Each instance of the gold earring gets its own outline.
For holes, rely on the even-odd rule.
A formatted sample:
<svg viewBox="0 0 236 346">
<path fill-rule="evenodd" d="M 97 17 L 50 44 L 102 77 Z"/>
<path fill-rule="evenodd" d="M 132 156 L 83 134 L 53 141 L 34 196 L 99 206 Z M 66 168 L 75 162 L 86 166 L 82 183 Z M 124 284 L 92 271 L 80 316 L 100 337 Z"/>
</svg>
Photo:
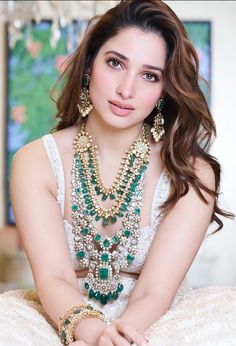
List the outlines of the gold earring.
<svg viewBox="0 0 236 346">
<path fill-rule="evenodd" d="M 158 111 L 154 119 L 153 127 L 150 130 L 154 138 L 155 142 L 158 142 L 165 132 L 163 125 L 164 125 L 164 120 L 163 116 L 161 112 L 162 111 L 164 106 L 164 102 L 163 99 L 159 99 L 157 103 L 156 104 L 157 111 Z"/>
<path fill-rule="evenodd" d="M 90 112 L 93 108 L 93 105 L 89 96 L 89 86 L 90 76 L 87 72 L 83 77 L 83 85 L 80 96 L 80 102 L 77 106 L 82 117 L 86 117 Z"/>
</svg>

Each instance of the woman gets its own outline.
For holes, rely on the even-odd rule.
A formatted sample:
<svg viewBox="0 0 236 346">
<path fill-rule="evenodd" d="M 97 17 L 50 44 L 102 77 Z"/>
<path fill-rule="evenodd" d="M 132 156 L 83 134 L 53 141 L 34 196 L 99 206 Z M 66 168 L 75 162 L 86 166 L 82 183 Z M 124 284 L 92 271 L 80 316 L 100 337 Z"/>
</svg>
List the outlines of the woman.
<svg viewBox="0 0 236 346">
<path fill-rule="evenodd" d="M 232 216 L 220 209 L 217 203 L 220 178 L 220 166 L 208 152 L 216 128 L 203 95 L 198 85 L 198 62 L 196 54 L 186 35 L 183 25 L 167 5 L 160 1 L 122 1 L 99 19 L 92 23 L 81 44 L 70 60 L 65 75 L 65 85 L 57 102 L 59 122 L 55 132 L 25 146 L 14 157 L 11 175 L 11 196 L 17 226 L 21 235 L 32 269 L 39 299 L 31 292 L 12 292 L 2 295 L 1 302 L 5 318 L 1 325 L 1 337 L 5 344 L 52 345 L 66 344 L 75 345 L 121 346 L 132 345 L 164 345 L 201 345 L 231 344 L 236 336 L 236 309 L 233 303 L 236 297 L 235 288 L 217 287 L 193 290 L 187 285 L 186 274 L 204 238 L 209 223 L 216 221 L 220 230 L 223 224 L 217 215 Z M 11 332 L 6 333 L 8 325 L 5 321 L 11 323 Z M 55 332 L 54 327 L 58 329 L 59 338 Z"/>
</svg>

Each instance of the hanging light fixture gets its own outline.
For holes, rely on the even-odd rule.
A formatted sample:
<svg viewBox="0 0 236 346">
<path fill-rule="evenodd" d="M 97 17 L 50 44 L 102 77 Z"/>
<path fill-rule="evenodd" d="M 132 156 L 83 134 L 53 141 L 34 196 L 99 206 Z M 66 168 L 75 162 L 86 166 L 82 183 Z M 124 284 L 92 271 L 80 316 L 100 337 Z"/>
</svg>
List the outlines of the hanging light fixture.
<svg viewBox="0 0 236 346">
<path fill-rule="evenodd" d="M 32 22 L 39 23 L 45 19 L 52 21 L 50 43 L 51 47 L 55 48 L 60 37 L 62 28 L 71 26 L 73 20 L 88 19 L 96 15 L 104 13 L 105 11 L 114 6 L 119 1 L 99 1 L 101 0 L 93 1 L 51 1 L 53 0 L 45 1 L 22 1 L 10 0 L 8 1 L 0 1 L 0 20 L 2 20 L 8 24 L 9 45 L 11 48 L 15 47 L 17 41 L 22 39 L 26 41 L 26 44 L 32 40 L 32 32 L 31 28 Z"/>
</svg>

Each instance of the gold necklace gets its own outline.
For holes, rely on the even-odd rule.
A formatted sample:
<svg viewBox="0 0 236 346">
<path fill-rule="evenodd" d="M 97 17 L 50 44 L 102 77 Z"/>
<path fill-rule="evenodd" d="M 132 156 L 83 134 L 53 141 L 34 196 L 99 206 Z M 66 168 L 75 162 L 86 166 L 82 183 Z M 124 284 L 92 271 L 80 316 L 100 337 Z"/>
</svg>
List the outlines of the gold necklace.
<svg viewBox="0 0 236 346">
<path fill-rule="evenodd" d="M 122 217 L 127 210 L 130 200 L 130 193 L 135 190 L 135 188 L 142 174 L 142 168 L 147 160 L 150 153 L 150 145 L 148 139 L 148 133 L 146 125 L 143 125 L 140 135 L 126 152 L 122 159 L 119 171 L 111 187 L 106 187 L 102 182 L 97 155 L 97 147 L 93 142 L 91 135 L 85 131 L 85 124 L 84 122 L 74 142 L 74 148 L 80 164 L 79 171 L 81 175 L 81 179 L 86 181 L 83 189 L 85 198 L 88 208 L 88 213 L 94 217 L 97 222 L 101 217 L 103 220 L 103 225 L 106 226 L 111 222 L 113 223 L 117 221 L 117 217 Z M 109 196 L 110 200 L 115 200 L 111 208 L 103 208 L 99 203 L 97 196 L 101 195 L 101 202 L 106 200 Z"/>
<path fill-rule="evenodd" d="M 150 152 L 146 126 L 144 125 L 140 137 L 134 143 L 126 153 L 127 161 L 121 167 L 117 184 L 112 191 L 115 195 L 114 205 L 120 206 L 120 209 L 111 210 L 102 208 L 97 201 L 97 196 L 101 195 L 101 192 L 97 193 L 97 189 L 103 189 L 102 181 L 96 178 L 99 165 L 95 165 L 91 152 L 95 155 L 96 147 L 93 143 L 91 136 L 85 132 L 84 126 L 80 130 L 74 144 L 75 151 L 73 163 L 71 187 L 72 207 L 72 220 L 74 239 L 74 248 L 78 262 L 78 268 L 89 268 L 84 287 L 86 290 L 89 298 L 99 302 L 103 305 L 113 301 L 117 300 L 124 287 L 123 286 L 120 274 L 121 268 L 126 268 L 134 261 L 137 250 L 138 241 L 140 233 L 140 228 L 141 212 L 143 197 L 144 174 L 148 164 L 148 156 Z M 92 221 L 94 217 L 97 222 L 103 216 L 103 225 L 105 226 L 110 222 L 116 222 L 117 217 L 122 217 L 122 226 L 111 237 L 100 234 Z"/>
</svg>

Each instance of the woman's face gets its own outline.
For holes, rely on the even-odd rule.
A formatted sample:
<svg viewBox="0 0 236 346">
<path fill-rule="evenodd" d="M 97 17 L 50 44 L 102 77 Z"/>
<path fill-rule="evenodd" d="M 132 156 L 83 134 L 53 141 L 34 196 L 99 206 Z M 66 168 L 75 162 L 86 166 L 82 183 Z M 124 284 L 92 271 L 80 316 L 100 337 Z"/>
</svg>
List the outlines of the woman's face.
<svg viewBox="0 0 236 346">
<path fill-rule="evenodd" d="M 163 92 L 163 72 L 165 64 L 166 52 L 166 46 L 165 42 L 159 35 L 149 32 L 144 32 L 137 28 L 129 28 L 121 30 L 118 34 L 107 41 L 100 49 L 94 61 L 91 71 L 90 88 L 89 86 L 90 95 L 94 108 L 91 115 L 97 117 L 108 125 L 117 128 L 125 128 L 134 126 L 143 122 L 153 109 L 157 101 L 161 96 Z"/>
</svg>

